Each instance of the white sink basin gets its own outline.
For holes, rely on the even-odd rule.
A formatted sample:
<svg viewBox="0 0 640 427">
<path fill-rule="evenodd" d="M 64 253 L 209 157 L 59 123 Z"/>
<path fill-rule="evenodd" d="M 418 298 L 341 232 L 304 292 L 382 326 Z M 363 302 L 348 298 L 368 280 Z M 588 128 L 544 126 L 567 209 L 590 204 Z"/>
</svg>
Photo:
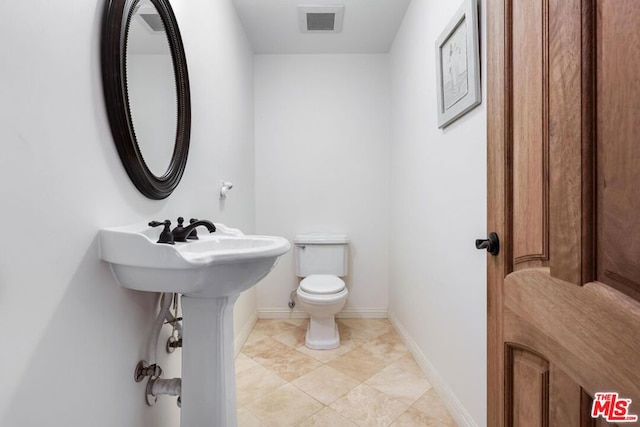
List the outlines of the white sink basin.
<svg viewBox="0 0 640 427">
<path fill-rule="evenodd" d="M 100 231 L 101 241 L 101 258 L 110 263 L 114 275 L 122 287 L 142 291 L 179 293 L 194 297 L 220 297 L 238 294 L 252 286 L 270 272 L 279 257 L 290 249 L 290 243 L 284 238 L 271 236 L 245 235 L 237 229 L 228 228 L 222 224 L 216 224 L 217 232 L 209 234 L 204 227 L 198 228 L 199 240 L 184 242 L 178 242 L 174 245 L 156 243 L 162 227 L 153 228 L 143 223 L 128 226 L 105 228 Z"/>
<path fill-rule="evenodd" d="M 100 257 L 110 263 L 113 274 L 122 287 L 141 291 L 181 293 L 183 328 L 181 400 L 181 423 L 182 427 L 205 426 L 218 426 L 233 427 L 237 425 L 234 357 L 233 306 L 240 293 L 254 285 L 272 270 L 278 258 L 290 249 L 290 242 L 280 237 L 249 235 L 216 223 L 216 232 L 211 234 L 204 228 L 198 228 L 200 240 L 177 242 L 173 245 L 156 243 L 161 232 L 161 227 L 153 228 L 144 223 L 121 227 L 105 228 L 100 231 Z"/>
</svg>

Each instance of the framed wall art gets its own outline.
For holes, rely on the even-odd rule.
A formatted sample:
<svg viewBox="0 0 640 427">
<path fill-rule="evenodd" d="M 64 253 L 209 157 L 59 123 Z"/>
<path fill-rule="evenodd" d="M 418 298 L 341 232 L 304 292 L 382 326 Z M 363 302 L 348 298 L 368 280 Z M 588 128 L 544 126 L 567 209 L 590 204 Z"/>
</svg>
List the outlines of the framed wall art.
<svg viewBox="0 0 640 427">
<path fill-rule="evenodd" d="M 465 0 L 436 41 L 437 87 L 438 101 L 438 128 L 444 128 L 481 103 L 478 16 L 478 7 L 477 0 Z"/>
</svg>

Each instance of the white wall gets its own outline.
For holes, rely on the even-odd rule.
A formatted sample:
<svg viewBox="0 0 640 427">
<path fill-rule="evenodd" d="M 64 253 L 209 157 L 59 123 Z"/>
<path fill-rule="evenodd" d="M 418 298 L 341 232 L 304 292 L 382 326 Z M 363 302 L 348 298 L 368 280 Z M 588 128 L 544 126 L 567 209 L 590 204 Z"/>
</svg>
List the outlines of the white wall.
<svg viewBox="0 0 640 427">
<path fill-rule="evenodd" d="M 0 249 L 0 310 L 4 327 L 0 355 L 0 425 L 10 427 L 71 426 L 120 427 L 177 426 L 179 414 L 174 398 L 163 398 L 154 409 L 144 406 L 144 385 L 133 382 L 133 368 L 142 357 L 158 301 L 155 296 L 121 289 L 114 280 L 107 265 L 98 259 L 97 231 L 102 227 L 181 215 L 208 218 L 254 232 L 253 97 L 253 56 L 232 6 L 228 1 L 173 0 L 185 43 L 191 80 L 193 119 L 191 154 L 182 183 L 168 200 L 149 201 L 134 188 L 121 165 L 109 129 L 103 99 L 99 55 L 103 0 L 61 0 L 54 2 L 39 1 L 0 2 L 0 126 L 0 182 L 2 242 Z M 255 291 L 242 297 L 235 317 L 240 329 L 255 312 Z M 179 376 L 180 352 L 168 356 L 160 350 L 160 361 L 168 376 Z M 222 177 L 236 184 L 224 206 L 216 199 L 217 182 Z"/>
<path fill-rule="evenodd" d="M 300 232 L 329 231 L 348 234 L 351 238 L 350 252 L 351 270 L 346 282 L 350 293 L 344 310 L 352 314 L 386 315 L 388 302 L 389 176 L 389 78 L 388 55 L 256 55 L 255 60 L 256 204 L 256 225 L 258 233 L 279 235 L 291 240 Z M 288 315 L 289 294 L 298 284 L 291 252 L 283 257 L 274 271 L 258 285 L 258 307 L 260 316 Z"/>
<path fill-rule="evenodd" d="M 486 384 L 486 286 L 485 253 L 474 249 L 474 239 L 486 236 L 486 101 L 443 131 L 437 128 L 435 41 L 461 2 L 445 2 L 434 0 L 413 0 L 391 50 L 391 96 L 392 126 L 391 181 L 390 316 L 412 341 L 444 385 L 466 413 L 458 415 L 481 426 L 485 426 Z M 482 58 L 485 58 L 484 8 L 481 23 Z"/>
</svg>

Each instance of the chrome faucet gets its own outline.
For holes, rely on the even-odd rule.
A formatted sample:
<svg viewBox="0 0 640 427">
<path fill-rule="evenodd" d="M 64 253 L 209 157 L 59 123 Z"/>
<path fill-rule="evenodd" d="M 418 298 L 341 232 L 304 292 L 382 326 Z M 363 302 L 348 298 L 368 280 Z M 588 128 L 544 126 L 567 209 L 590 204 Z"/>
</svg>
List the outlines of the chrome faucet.
<svg viewBox="0 0 640 427">
<path fill-rule="evenodd" d="M 174 241 L 179 242 L 186 242 L 188 238 L 193 239 L 197 239 L 197 234 L 191 233 L 199 226 L 203 226 L 207 228 L 210 233 L 216 232 L 216 227 L 211 221 L 205 220 L 192 220 L 189 225 L 183 227 L 184 219 L 182 216 L 177 219 L 178 224 L 172 231 Z"/>
</svg>

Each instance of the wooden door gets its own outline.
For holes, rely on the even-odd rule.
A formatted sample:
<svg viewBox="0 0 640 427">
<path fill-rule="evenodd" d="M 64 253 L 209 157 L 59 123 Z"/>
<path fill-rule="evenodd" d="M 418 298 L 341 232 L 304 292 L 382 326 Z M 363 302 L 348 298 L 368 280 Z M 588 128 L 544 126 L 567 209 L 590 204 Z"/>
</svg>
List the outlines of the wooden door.
<svg viewBox="0 0 640 427">
<path fill-rule="evenodd" d="M 640 0 L 488 0 L 488 231 L 498 232 L 502 249 L 497 256 L 488 256 L 488 426 L 595 426 L 607 424 L 602 417 L 591 418 L 592 399 L 600 392 L 618 392 L 620 398 L 632 399 L 627 414 L 640 414 Z M 598 403 L 598 412 L 606 416 L 605 401 Z"/>
</svg>

